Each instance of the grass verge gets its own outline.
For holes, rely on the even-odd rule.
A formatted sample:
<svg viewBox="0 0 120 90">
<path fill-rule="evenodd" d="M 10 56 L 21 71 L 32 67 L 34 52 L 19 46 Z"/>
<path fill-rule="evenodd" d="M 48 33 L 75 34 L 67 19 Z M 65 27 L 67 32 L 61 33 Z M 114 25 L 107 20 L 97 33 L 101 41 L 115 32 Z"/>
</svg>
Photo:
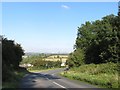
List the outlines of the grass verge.
<svg viewBox="0 0 120 90">
<path fill-rule="evenodd" d="M 39 69 L 29 68 L 28 71 L 31 72 L 41 72 L 51 70 L 58 69 L 60 68 L 49 68 Z"/>
<path fill-rule="evenodd" d="M 108 88 L 117 88 L 119 87 L 118 78 L 118 69 L 117 64 L 112 63 L 108 63 L 106 64 L 100 64 L 96 65 L 94 64 L 84 65 L 79 67 L 73 68 L 66 72 L 62 72 L 61 75 L 68 78 L 76 80 L 84 81 L 94 85 L 97 85 L 101 87 Z"/>
<path fill-rule="evenodd" d="M 18 88 L 19 87 L 19 83 L 22 77 L 23 79 L 24 75 L 28 74 L 29 72 L 24 68 L 20 68 L 17 70 L 13 70 L 9 73 L 10 77 L 8 76 L 9 77 L 7 81 L 2 82 L 2 89 L 7 88 Z"/>
</svg>

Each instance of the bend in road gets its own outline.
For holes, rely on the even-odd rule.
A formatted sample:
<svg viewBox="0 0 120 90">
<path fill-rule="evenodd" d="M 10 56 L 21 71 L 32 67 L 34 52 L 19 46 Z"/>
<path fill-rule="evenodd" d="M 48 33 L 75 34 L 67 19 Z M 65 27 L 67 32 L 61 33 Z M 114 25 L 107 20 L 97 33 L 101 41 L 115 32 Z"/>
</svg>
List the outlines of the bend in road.
<svg viewBox="0 0 120 90">
<path fill-rule="evenodd" d="M 86 83 L 75 81 L 77 80 L 70 80 L 66 78 L 62 77 L 58 75 L 56 75 L 60 72 L 64 71 L 64 69 L 62 68 L 58 69 L 46 71 L 33 73 L 31 73 L 27 75 L 21 80 L 20 87 L 21 89 L 26 88 L 61 88 L 65 89 L 74 88 L 99 88 L 97 87 Z"/>
</svg>

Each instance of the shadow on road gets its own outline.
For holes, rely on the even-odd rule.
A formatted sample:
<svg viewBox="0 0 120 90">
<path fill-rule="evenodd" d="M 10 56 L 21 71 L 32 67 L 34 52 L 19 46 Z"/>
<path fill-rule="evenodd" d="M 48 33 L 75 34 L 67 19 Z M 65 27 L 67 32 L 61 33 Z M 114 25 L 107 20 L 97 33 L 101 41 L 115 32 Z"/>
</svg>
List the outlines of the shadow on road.
<svg viewBox="0 0 120 90">
<path fill-rule="evenodd" d="M 56 79 L 61 79 L 61 78 L 54 76 L 50 74 L 46 74 L 38 73 L 30 73 L 30 76 L 29 77 L 33 79 L 38 78 L 51 79 L 49 80 Z"/>
<path fill-rule="evenodd" d="M 24 88 L 37 88 L 37 87 L 40 87 L 42 88 L 47 85 L 44 85 L 45 83 L 48 84 L 46 88 L 54 88 L 53 86 L 49 85 L 50 83 L 49 82 L 44 82 L 44 81 L 53 80 L 53 79 L 61 79 L 61 78 L 54 76 L 50 74 L 44 74 L 44 73 L 34 73 L 34 72 L 30 72 L 27 76 L 24 77 L 21 81 L 20 85 L 19 85 L 20 90 L 23 90 Z M 42 82 L 43 82 L 43 83 Z M 36 86 L 37 85 L 37 86 Z"/>
</svg>

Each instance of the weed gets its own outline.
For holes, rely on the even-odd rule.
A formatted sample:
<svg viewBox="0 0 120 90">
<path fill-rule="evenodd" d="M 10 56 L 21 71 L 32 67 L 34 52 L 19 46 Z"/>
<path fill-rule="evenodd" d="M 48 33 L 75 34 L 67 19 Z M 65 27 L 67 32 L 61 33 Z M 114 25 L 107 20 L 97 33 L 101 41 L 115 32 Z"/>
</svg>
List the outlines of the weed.
<svg viewBox="0 0 120 90">
<path fill-rule="evenodd" d="M 61 75 L 72 79 L 83 81 L 88 82 L 92 84 L 102 86 L 108 88 L 118 88 L 119 84 L 118 83 L 118 69 L 117 64 L 111 63 L 108 63 L 104 64 L 93 64 L 83 65 L 79 67 L 75 67 L 70 69 L 71 70 L 66 73 L 62 73 Z"/>
</svg>

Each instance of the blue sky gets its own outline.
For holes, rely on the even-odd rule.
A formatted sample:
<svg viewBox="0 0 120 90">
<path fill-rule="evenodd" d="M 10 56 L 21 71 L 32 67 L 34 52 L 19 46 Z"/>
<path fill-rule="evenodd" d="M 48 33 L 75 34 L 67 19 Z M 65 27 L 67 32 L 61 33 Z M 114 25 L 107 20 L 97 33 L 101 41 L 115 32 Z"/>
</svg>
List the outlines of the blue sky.
<svg viewBox="0 0 120 90">
<path fill-rule="evenodd" d="M 118 9 L 118 3 L 116 2 L 30 2 L 20 2 L 12 3 L 14 2 L 9 3 L 5 2 L 7 3 L 2 3 L 2 34 L 9 39 L 15 40 L 16 42 L 21 44 L 21 45 L 25 51 L 26 52 L 35 52 L 46 53 L 44 52 L 53 53 L 69 53 L 73 51 L 73 46 L 74 46 L 77 33 L 77 27 L 79 27 L 79 26 L 87 21 L 93 21 L 99 19 L 100 19 L 105 16 L 111 14 L 117 15 Z"/>
</svg>

